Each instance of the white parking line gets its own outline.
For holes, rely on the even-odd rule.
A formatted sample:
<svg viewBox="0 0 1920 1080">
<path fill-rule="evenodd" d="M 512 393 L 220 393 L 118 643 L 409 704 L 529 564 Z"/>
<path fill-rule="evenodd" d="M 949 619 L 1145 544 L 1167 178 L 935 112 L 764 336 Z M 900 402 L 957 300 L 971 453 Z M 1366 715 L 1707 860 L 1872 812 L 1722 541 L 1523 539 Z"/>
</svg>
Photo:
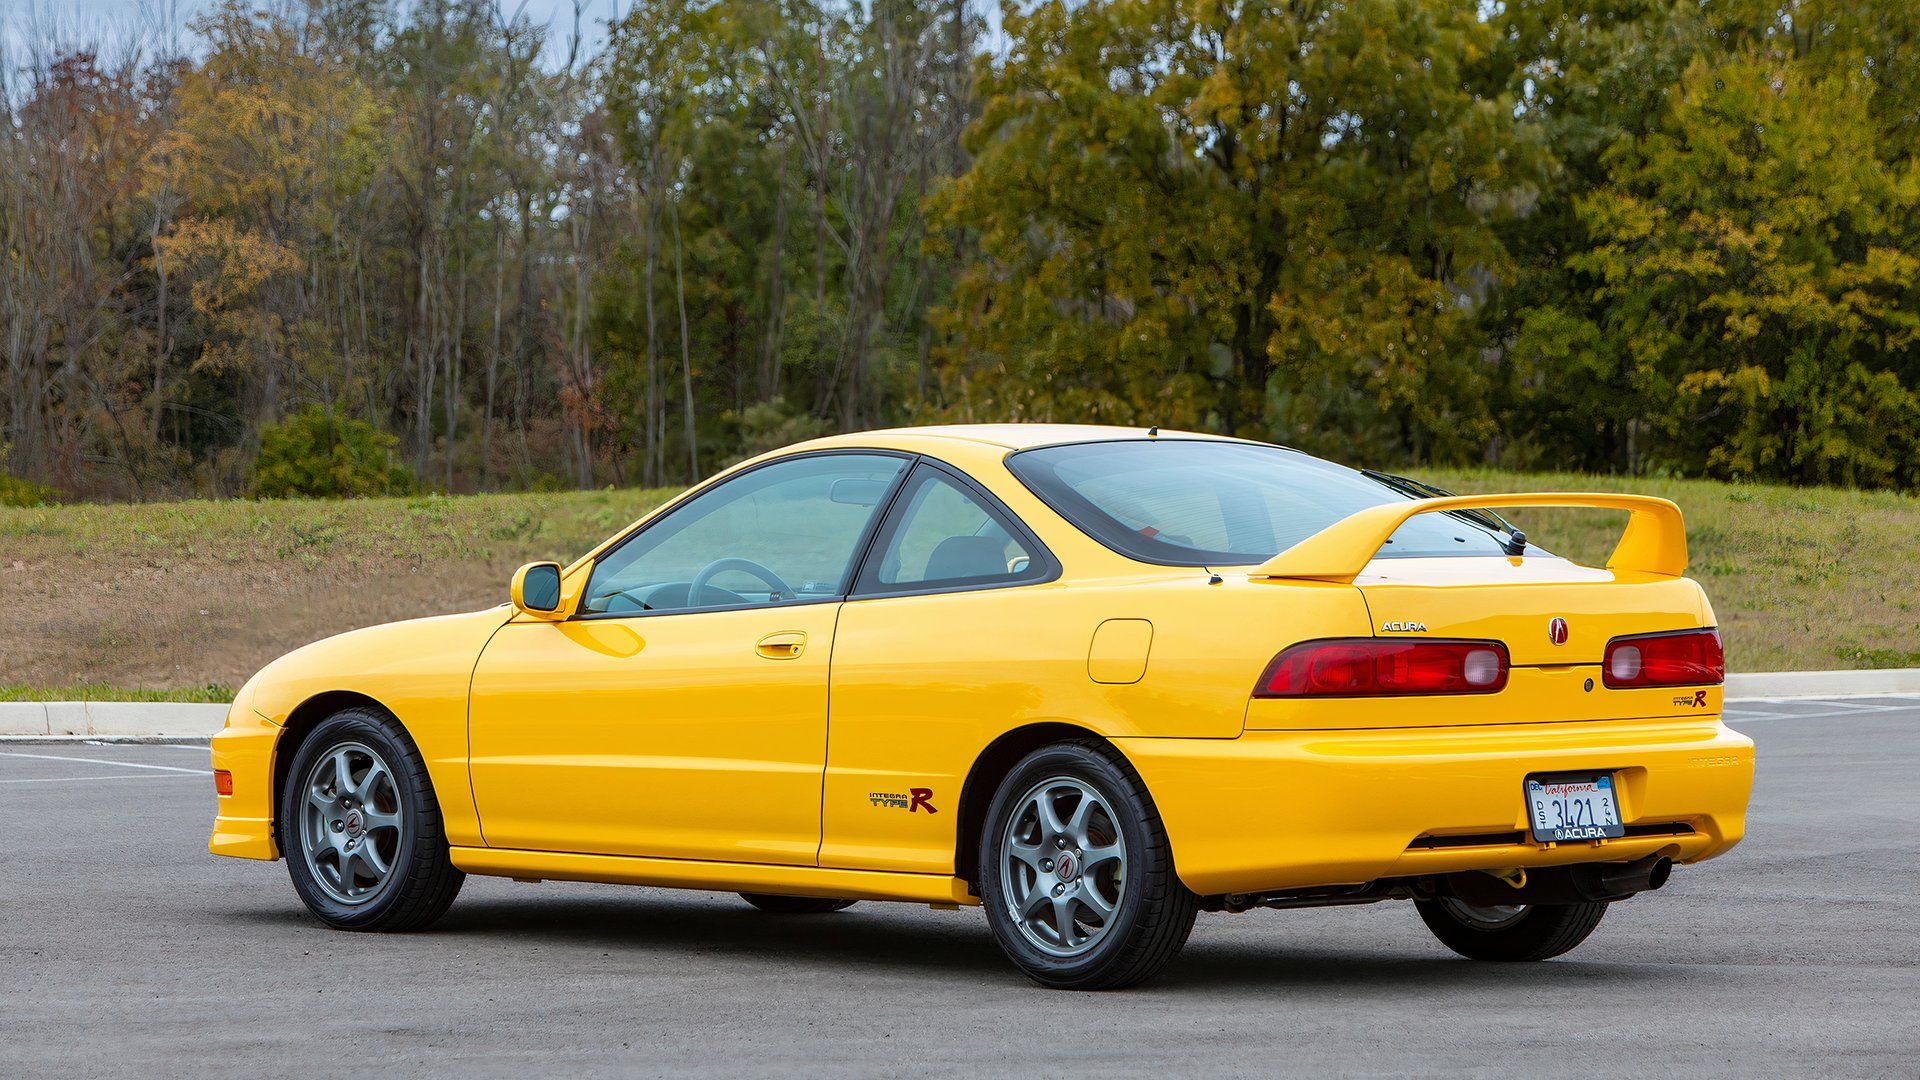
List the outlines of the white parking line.
<svg viewBox="0 0 1920 1080">
<path fill-rule="evenodd" d="M 125 746 L 137 746 L 143 748 L 187 750 L 203 752 L 210 752 L 209 745 L 146 743 L 114 742 L 102 740 L 87 740 L 83 745 L 104 747 Z"/>
<path fill-rule="evenodd" d="M 1910 711 L 1897 709 L 1880 709 L 1866 710 L 1850 708 L 1825 708 L 1808 711 L 1798 712 L 1765 712 L 1748 714 L 1755 716 L 1779 719 L 1842 716 L 1869 716 L 1876 713 Z"/>
<path fill-rule="evenodd" d="M 46 777 L 0 780 L 0 785 L 33 783 L 99 781 L 137 781 L 197 779 L 197 777 L 178 775 L 155 776 L 132 774 L 120 774 L 107 776 Z"/>
<path fill-rule="evenodd" d="M 1909 695 L 1896 696 L 1891 695 L 1869 699 L 1768 699 L 1740 702 L 1723 709 L 1723 717 L 1729 721 L 1782 720 L 1867 716 L 1880 713 L 1912 712 L 1920 708 L 1920 699 Z M 1750 708 L 1756 705 L 1770 707 L 1762 709 Z"/>
<path fill-rule="evenodd" d="M 200 775 L 211 775 L 211 770 L 191 769 L 179 767 L 100 759 L 0 751 L 0 756 L 20 758 L 98 764 L 118 767 L 164 771 Z"/>
</svg>

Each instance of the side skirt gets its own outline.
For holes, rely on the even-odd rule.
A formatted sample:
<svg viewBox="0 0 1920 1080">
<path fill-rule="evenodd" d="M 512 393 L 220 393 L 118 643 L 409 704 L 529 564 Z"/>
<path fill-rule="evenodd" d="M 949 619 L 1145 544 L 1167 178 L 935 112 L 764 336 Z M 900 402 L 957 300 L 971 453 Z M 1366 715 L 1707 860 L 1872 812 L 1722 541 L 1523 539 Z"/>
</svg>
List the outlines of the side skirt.
<svg viewBox="0 0 1920 1080">
<path fill-rule="evenodd" d="M 889 900 L 945 905 L 978 905 L 965 880 L 945 875 L 604 855 L 545 852 L 456 846 L 450 849 L 451 862 L 462 871 L 475 875 L 640 885 L 658 887 L 866 900 Z"/>
</svg>

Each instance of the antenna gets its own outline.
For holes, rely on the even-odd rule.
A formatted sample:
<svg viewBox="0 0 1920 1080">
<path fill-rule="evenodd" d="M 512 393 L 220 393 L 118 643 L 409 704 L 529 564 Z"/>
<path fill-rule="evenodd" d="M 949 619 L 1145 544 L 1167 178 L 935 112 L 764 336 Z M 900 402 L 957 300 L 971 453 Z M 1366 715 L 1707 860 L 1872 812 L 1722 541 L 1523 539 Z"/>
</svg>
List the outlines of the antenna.
<svg viewBox="0 0 1920 1080">
<path fill-rule="evenodd" d="M 1158 436 L 1159 430 L 1157 425 L 1149 426 L 1148 433 L 1148 438 L 1154 438 Z"/>
</svg>

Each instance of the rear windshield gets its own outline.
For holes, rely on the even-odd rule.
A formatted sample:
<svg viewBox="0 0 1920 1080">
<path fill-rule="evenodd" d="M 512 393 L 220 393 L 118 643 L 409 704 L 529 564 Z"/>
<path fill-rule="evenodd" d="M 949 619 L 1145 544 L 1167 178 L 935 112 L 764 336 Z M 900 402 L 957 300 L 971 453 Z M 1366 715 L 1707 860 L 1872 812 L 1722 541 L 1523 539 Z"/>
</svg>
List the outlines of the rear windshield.
<svg viewBox="0 0 1920 1080">
<path fill-rule="evenodd" d="M 1155 439 L 1052 446 L 1018 452 L 1008 458 L 1009 469 L 1047 504 L 1089 535 L 1125 555 L 1149 563 L 1198 566 L 1260 563 L 1358 510 L 1411 498 L 1360 472 L 1287 449 L 1244 443 Z M 1491 530 L 1449 514 L 1416 516 L 1400 528 L 1378 554 L 1382 557 L 1504 554 L 1504 539 Z"/>
</svg>

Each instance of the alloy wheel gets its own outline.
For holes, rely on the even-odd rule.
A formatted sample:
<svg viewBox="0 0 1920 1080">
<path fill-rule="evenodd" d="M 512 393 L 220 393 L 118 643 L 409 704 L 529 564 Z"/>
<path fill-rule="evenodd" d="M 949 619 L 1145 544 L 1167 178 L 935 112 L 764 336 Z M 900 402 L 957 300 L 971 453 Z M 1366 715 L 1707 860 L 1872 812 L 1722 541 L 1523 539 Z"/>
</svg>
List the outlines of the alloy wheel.
<svg viewBox="0 0 1920 1080">
<path fill-rule="evenodd" d="M 1003 839 L 1000 872 L 1002 892 L 1011 919 L 1028 942 L 1050 956 L 1065 958 L 1083 956 L 1100 943 L 1119 920 L 1128 864 L 1127 844 L 1107 799 L 1085 782 L 1062 775 L 1036 784 L 1014 804 Z"/>
<path fill-rule="evenodd" d="M 391 767 L 376 750 L 360 742 L 343 742 L 316 759 L 304 782 L 300 837 L 305 863 L 314 880 L 330 898 L 342 904 L 359 905 L 375 897 L 392 876 L 404 838 L 402 809 Z"/>
<path fill-rule="evenodd" d="M 1517 923 L 1525 916 L 1529 909 L 1529 905 L 1472 905 L 1453 897 L 1446 897 L 1443 902 L 1448 911 L 1464 925 L 1481 930 L 1499 930 Z"/>
</svg>

